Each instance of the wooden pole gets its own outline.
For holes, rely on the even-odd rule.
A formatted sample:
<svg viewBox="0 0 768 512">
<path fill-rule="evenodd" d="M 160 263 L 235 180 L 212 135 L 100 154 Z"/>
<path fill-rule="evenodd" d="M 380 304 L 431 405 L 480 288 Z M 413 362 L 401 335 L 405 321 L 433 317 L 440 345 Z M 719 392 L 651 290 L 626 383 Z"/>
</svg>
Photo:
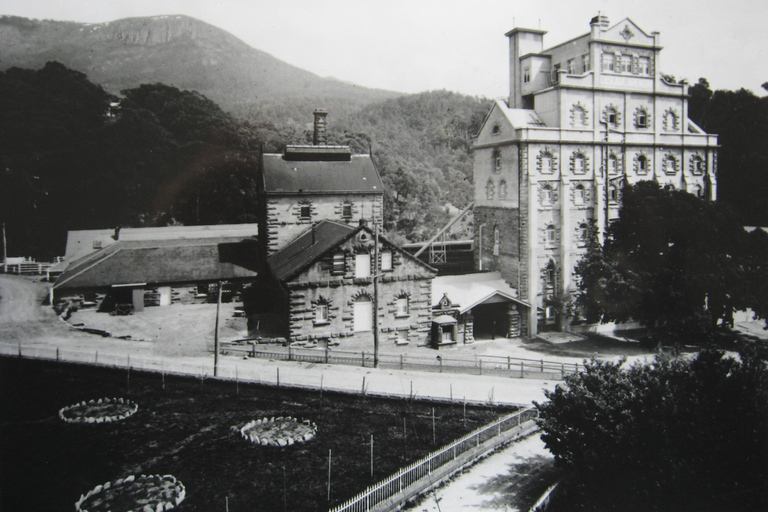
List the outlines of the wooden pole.
<svg viewBox="0 0 768 512">
<path fill-rule="evenodd" d="M 370 469 L 371 479 L 373 479 L 374 475 L 374 438 L 373 434 L 371 434 L 370 445 Z"/>
<path fill-rule="evenodd" d="M 219 321 L 220 309 L 222 297 L 222 281 L 218 281 L 218 292 L 216 314 L 215 324 L 214 351 L 214 377 L 218 376 L 218 367 L 219 345 Z"/>
<path fill-rule="evenodd" d="M 331 488 L 331 480 L 332 454 L 332 450 L 329 449 L 328 462 L 328 468 L 327 491 L 327 500 L 330 504 Z"/>
<path fill-rule="evenodd" d="M 378 283 L 379 261 L 378 263 L 379 253 L 378 224 L 374 218 L 374 261 L 373 284 L 374 293 L 373 302 L 373 329 L 374 351 L 374 368 L 378 368 L 379 360 L 379 345 L 378 312 Z"/>
<path fill-rule="evenodd" d="M 433 406 L 432 408 L 432 421 L 433 441 L 433 445 L 437 444 L 436 443 L 436 431 L 435 414 L 435 410 Z"/>
</svg>

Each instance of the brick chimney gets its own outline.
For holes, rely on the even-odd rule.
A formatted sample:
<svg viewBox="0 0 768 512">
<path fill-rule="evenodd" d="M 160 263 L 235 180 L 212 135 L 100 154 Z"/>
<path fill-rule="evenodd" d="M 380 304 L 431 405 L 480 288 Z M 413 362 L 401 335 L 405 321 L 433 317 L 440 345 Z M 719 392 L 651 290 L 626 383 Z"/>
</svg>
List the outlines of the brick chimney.
<svg viewBox="0 0 768 512">
<path fill-rule="evenodd" d="M 327 110 L 323 109 L 316 109 L 314 112 L 314 122 L 313 141 L 313 145 L 327 145 L 326 130 L 326 117 L 328 114 Z"/>
</svg>

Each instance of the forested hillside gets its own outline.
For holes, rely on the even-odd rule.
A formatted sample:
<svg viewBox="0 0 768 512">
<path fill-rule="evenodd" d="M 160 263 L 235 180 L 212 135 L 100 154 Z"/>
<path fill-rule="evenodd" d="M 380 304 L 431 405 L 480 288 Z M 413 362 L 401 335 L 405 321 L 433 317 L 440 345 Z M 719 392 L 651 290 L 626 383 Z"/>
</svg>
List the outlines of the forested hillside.
<svg viewBox="0 0 768 512">
<path fill-rule="evenodd" d="M 49 258 L 63 253 L 66 230 L 142 226 L 254 222 L 259 148 L 279 152 L 287 143 L 307 143 L 310 137 L 311 117 L 298 126 L 295 122 L 278 123 L 253 115 L 246 120 L 236 118 L 201 94 L 160 84 L 144 85 L 123 91 L 118 110 L 114 105 L 119 99 L 88 80 L 86 75 L 51 62 L 39 71 L 11 68 L 0 76 L 0 179 L 0 217 L 8 232 L 8 254 Z M 468 151 L 470 137 L 476 131 L 489 106 L 487 101 L 442 91 L 389 100 L 346 116 L 329 115 L 329 142 L 350 144 L 355 152 L 372 153 L 386 185 L 387 225 L 390 235 L 399 240 L 422 239 L 434 233 L 449 217 L 448 209 L 466 205 L 471 195 L 471 163 Z"/>
</svg>

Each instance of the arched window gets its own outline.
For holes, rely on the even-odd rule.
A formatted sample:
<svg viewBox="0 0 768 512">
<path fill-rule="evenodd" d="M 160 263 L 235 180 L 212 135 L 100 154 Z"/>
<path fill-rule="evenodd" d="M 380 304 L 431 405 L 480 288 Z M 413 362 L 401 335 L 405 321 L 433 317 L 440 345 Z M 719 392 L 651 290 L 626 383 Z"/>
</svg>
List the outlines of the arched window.
<svg viewBox="0 0 768 512">
<path fill-rule="evenodd" d="M 643 107 L 640 107 L 635 110 L 635 116 L 634 114 L 635 122 L 635 129 L 646 129 L 650 127 L 650 117 L 647 110 Z"/>
<path fill-rule="evenodd" d="M 500 231 L 498 226 L 494 226 L 493 237 L 493 255 L 497 257 L 500 253 Z"/>
<path fill-rule="evenodd" d="M 499 185 L 499 193 L 498 195 L 500 200 L 505 200 L 507 199 L 508 189 L 506 180 L 501 180 L 500 184 Z"/>
<path fill-rule="evenodd" d="M 551 224 L 546 227 L 545 232 L 545 239 L 547 245 L 554 245 L 556 242 L 556 229 L 554 225 Z"/>
<path fill-rule="evenodd" d="M 577 174 L 584 174 L 586 171 L 586 163 L 584 155 L 580 154 L 575 154 L 573 160 L 573 172 Z"/>
<path fill-rule="evenodd" d="M 360 332 L 371 331 L 373 327 L 373 316 L 372 301 L 370 297 L 366 295 L 357 296 L 353 306 L 354 330 L 356 332 Z"/>
<path fill-rule="evenodd" d="M 615 154 L 611 154 L 608 158 L 608 170 L 609 174 L 614 175 L 619 174 L 619 162 L 618 158 Z"/>
<path fill-rule="evenodd" d="M 589 234 L 589 227 L 587 223 L 582 222 L 578 225 L 577 234 L 577 238 L 579 242 L 586 242 L 588 238 Z"/>
<path fill-rule="evenodd" d="M 706 164 L 702 157 L 698 155 L 691 156 L 690 165 L 690 169 L 691 173 L 695 175 L 699 175 L 703 174 L 706 170 Z"/>
<path fill-rule="evenodd" d="M 554 190 L 550 185 L 546 184 L 542 188 L 542 199 L 541 197 L 542 205 L 546 206 L 554 204 Z"/>
<path fill-rule="evenodd" d="M 677 131 L 679 128 L 679 117 L 676 111 L 669 109 L 664 113 L 663 122 L 663 127 L 664 131 Z"/>
<path fill-rule="evenodd" d="M 584 205 L 586 202 L 586 192 L 585 187 L 581 184 L 579 184 L 574 187 L 574 204 L 579 205 Z"/>
<path fill-rule="evenodd" d="M 639 174 L 647 174 L 650 168 L 649 163 L 647 156 L 641 154 L 636 157 L 636 172 Z"/>
<path fill-rule="evenodd" d="M 493 200 L 495 195 L 495 186 L 492 180 L 490 178 L 487 182 L 486 187 L 486 196 L 487 200 Z"/>
<path fill-rule="evenodd" d="M 582 104 L 578 103 L 573 105 L 571 109 L 571 125 L 574 127 L 580 127 L 588 125 L 588 117 L 586 108 Z"/>
<path fill-rule="evenodd" d="M 502 160 L 501 154 L 501 150 L 497 148 L 494 148 L 492 154 L 492 169 L 491 169 L 493 173 L 497 173 L 501 172 Z"/>
<path fill-rule="evenodd" d="M 617 107 L 611 106 L 607 106 L 604 111 L 604 120 L 610 127 L 617 128 L 619 127 L 621 116 Z"/>
<path fill-rule="evenodd" d="M 553 162 L 552 155 L 548 153 L 543 153 L 540 158 L 541 168 L 541 173 L 546 174 L 551 174 L 554 170 L 553 166 Z"/>
<path fill-rule="evenodd" d="M 665 155 L 662 163 L 662 167 L 665 173 L 669 175 L 673 175 L 677 172 L 678 168 L 678 162 L 674 155 Z"/>
</svg>

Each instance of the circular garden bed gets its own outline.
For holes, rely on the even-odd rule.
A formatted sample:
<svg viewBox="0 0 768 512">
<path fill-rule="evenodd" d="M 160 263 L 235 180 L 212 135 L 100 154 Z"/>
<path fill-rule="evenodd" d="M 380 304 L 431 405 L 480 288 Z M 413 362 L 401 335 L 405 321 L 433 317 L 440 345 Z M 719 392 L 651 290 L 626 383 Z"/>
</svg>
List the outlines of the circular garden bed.
<svg viewBox="0 0 768 512">
<path fill-rule="evenodd" d="M 75 505 L 76 512 L 159 512 L 172 509 L 185 499 L 185 486 L 172 475 L 142 475 L 137 478 L 133 476 L 99 485 L 81 497 Z"/>
<path fill-rule="evenodd" d="M 103 398 L 95 400 L 93 399 L 87 402 L 83 402 L 62 408 L 59 412 L 59 417 L 64 421 L 70 423 L 102 423 L 119 421 L 127 418 L 136 413 L 138 409 L 138 405 L 132 401 L 121 398 Z"/>
<path fill-rule="evenodd" d="M 296 443 L 304 443 L 314 438 L 317 432 L 317 425 L 307 420 L 300 422 L 295 418 L 289 417 L 276 417 L 254 420 L 248 423 L 240 429 L 241 436 L 250 442 L 264 446 L 274 446 L 283 447 L 292 445 Z"/>
</svg>

